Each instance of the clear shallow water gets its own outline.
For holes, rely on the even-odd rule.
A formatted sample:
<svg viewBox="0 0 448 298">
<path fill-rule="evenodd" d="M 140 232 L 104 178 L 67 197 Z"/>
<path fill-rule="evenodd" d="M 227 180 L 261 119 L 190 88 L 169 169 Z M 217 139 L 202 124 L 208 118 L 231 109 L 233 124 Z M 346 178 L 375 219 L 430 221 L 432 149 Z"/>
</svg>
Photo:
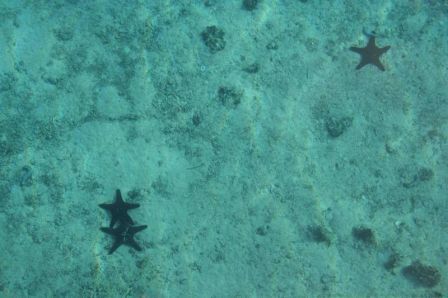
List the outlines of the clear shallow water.
<svg viewBox="0 0 448 298">
<path fill-rule="evenodd" d="M 3 297 L 445 297 L 447 290 L 447 93 L 447 5 L 442 1 L 379 1 L 372 3 L 301 1 L 205 1 L 55 1 L 49 3 L 26 1 L 0 1 L 0 187 L 0 223 L 1 241 L 0 292 Z M 134 237 L 142 252 L 123 245 L 108 256 L 114 238 L 99 230 L 109 225 L 110 217 L 97 204 L 113 202 L 116 189 L 121 189 L 125 201 L 141 204 L 139 208 L 128 211 L 136 226 L 149 226 Z M 348 48 L 365 46 L 369 38 L 366 33 L 375 34 L 377 47 L 391 46 L 380 58 L 384 72 L 371 64 L 355 71 L 361 57 Z"/>
</svg>

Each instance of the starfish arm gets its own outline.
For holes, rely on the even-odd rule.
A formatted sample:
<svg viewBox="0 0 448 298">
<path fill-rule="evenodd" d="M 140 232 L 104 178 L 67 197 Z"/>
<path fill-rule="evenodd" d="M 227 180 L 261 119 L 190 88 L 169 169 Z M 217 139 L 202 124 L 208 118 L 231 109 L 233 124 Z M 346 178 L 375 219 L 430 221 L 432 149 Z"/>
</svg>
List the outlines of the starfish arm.
<svg viewBox="0 0 448 298">
<path fill-rule="evenodd" d="M 110 235 L 114 235 L 114 230 L 112 228 L 108 228 L 102 227 L 100 229 L 101 231 Z"/>
<path fill-rule="evenodd" d="M 111 254 L 120 246 L 122 246 L 120 245 L 124 243 L 120 240 L 115 240 L 115 241 L 112 246 L 111 246 L 109 250 L 109 254 Z"/>
<path fill-rule="evenodd" d="M 118 221 L 118 217 L 114 216 L 112 216 L 109 227 L 111 228 L 115 227 L 114 226 L 117 222 Z"/>
<path fill-rule="evenodd" d="M 106 210 L 111 210 L 113 205 L 111 204 L 99 204 L 99 208 L 100 207 Z"/>
<path fill-rule="evenodd" d="M 359 54 L 363 53 L 362 52 L 362 48 L 355 47 L 351 47 L 348 49 Z"/>
<path fill-rule="evenodd" d="M 369 40 L 368 41 L 367 48 L 373 47 L 374 48 L 376 47 L 375 38 L 376 40 L 375 36 L 370 36 Z"/>
<path fill-rule="evenodd" d="M 134 209 L 139 207 L 140 205 L 141 204 L 133 203 L 126 203 L 124 204 L 126 209 Z"/>
<path fill-rule="evenodd" d="M 386 53 L 390 48 L 390 46 L 385 46 L 387 47 L 380 48 L 380 50 L 381 54 Z"/>
<path fill-rule="evenodd" d="M 357 70 L 361 69 L 363 67 L 368 64 L 368 62 L 362 59 L 357 66 L 356 69 Z"/>
<path fill-rule="evenodd" d="M 116 198 L 115 196 L 116 202 L 118 202 L 123 203 L 122 194 L 121 196 L 121 192 L 118 188 L 116 191 Z"/>
<path fill-rule="evenodd" d="M 133 225 L 134 223 L 131 217 L 126 213 L 123 214 L 123 219 L 121 221 L 126 224 L 130 224 Z"/>
<path fill-rule="evenodd" d="M 372 64 L 373 64 L 381 70 L 381 71 L 385 71 L 385 69 L 381 62 L 379 61 L 373 61 Z"/>
<path fill-rule="evenodd" d="M 142 249 L 138 243 L 132 238 L 131 238 L 127 240 L 125 244 L 133 248 L 138 251 L 141 251 Z"/>
<path fill-rule="evenodd" d="M 130 227 L 129 229 L 131 234 L 133 234 L 133 235 L 147 228 L 147 225 L 141 225 L 143 226 Z"/>
</svg>

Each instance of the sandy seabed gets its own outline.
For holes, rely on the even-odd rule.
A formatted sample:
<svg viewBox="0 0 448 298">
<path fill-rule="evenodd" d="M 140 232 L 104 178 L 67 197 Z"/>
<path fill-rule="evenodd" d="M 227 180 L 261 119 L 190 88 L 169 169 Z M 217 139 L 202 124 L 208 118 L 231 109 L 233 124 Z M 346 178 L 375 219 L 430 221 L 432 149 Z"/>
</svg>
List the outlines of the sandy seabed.
<svg viewBox="0 0 448 298">
<path fill-rule="evenodd" d="M 448 205 L 448 30 L 446 1 L 320 1 L 292 0 L 76 1 L 0 1 L 0 236 L 0 297 L 447 297 Z M 113 239 L 99 230 L 109 224 L 109 217 L 97 204 L 113 202 L 115 190 L 120 188 L 126 201 L 141 204 L 129 212 L 136 225 L 149 225 L 134 237 L 143 250 L 122 246 L 108 256 Z M 355 70 L 360 58 L 350 47 L 365 47 L 369 34 L 375 34 L 378 47 L 391 46 L 381 58 L 385 72 L 372 65 Z"/>
</svg>

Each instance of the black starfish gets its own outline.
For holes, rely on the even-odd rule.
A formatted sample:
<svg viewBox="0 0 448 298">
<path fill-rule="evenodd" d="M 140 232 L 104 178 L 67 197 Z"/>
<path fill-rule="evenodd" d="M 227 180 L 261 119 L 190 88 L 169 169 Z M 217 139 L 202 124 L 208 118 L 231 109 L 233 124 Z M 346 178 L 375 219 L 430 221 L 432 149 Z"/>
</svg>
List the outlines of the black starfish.
<svg viewBox="0 0 448 298">
<path fill-rule="evenodd" d="M 385 69 L 380 60 L 380 56 L 389 50 L 391 46 L 387 46 L 382 48 L 378 48 L 375 43 L 375 36 L 370 36 L 367 46 L 363 48 L 354 47 L 350 47 L 350 50 L 355 52 L 361 55 L 361 60 L 355 69 L 359 69 L 368 64 L 372 64 L 378 67 L 380 70 L 385 71 Z"/>
<path fill-rule="evenodd" d="M 100 207 L 107 210 L 111 213 L 111 217 L 110 228 L 111 228 L 117 223 L 128 224 L 133 225 L 134 223 L 131 217 L 126 213 L 130 209 L 135 209 L 141 205 L 134 203 L 127 203 L 123 201 L 120 190 L 118 188 L 116 191 L 115 202 L 112 204 L 99 204 Z"/>
<path fill-rule="evenodd" d="M 132 247 L 138 251 L 141 251 L 141 247 L 137 243 L 134 238 L 135 234 L 147 228 L 147 225 L 137 226 L 131 226 L 127 224 L 119 224 L 117 228 L 109 228 L 101 227 L 100 230 L 108 234 L 112 235 L 115 239 L 113 244 L 109 250 L 109 254 L 112 254 L 117 248 L 123 244 Z"/>
</svg>

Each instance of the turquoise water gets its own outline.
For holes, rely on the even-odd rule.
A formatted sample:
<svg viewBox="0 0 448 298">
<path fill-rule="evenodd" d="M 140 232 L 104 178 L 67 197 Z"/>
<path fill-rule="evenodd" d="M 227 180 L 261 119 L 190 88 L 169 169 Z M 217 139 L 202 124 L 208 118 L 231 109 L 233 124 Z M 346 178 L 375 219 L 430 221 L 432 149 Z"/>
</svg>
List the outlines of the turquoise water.
<svg viewBox="0 0 448 298">
<path fill-rule="evenodd" d="M 442 0 L 354 1 L 273 0 L 95 1 L 22 1 L 0 0 L 0 236 L 0 297 L 448 297 L 448 190 L 448 3 Z M 112 217 L 97 205 L 114 202 L 116 188 L 121 190 L 124 201 L 141 205 L 127 212 L 134 222 L 117 223 L 127 229 L 148 225 L 133 238 L 142 251 L 123 244 L 109 254 L 115 238 L 99 229 L 108 227 Z M 373 35 L 378 48 L 391 47 L 378 57 L 385 70 L 371 64 L 355 70 L 362 57 L 349 47 L 364 48 Z"/>
</svg>

